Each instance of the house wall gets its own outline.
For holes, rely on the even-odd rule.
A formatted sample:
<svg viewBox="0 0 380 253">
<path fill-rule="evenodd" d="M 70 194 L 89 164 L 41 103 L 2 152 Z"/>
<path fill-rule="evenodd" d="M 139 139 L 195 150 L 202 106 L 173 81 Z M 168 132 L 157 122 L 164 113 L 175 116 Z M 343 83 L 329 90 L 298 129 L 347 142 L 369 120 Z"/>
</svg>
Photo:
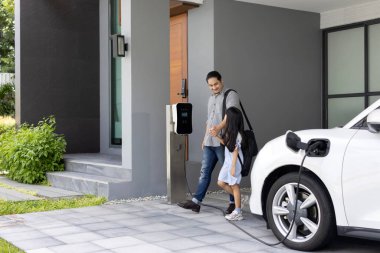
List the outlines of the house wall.
<svg viewBox="0 0 380 253">
<path fill-rule="evenodd" d="M 166 140 L 165 136 L 166 120 L 165 107 L 169 102 L 169 0 L 122 0 L 122 33 L 126 35 L 126 39 L 129 44 L 129 50 L 122 63 L 122 84 L 123 110 L 122 114 L 123 120 L 123 145 L 122 150 L 123 167 L 132 170 L 132 183 L 125 189 L 129 196 L 140 196 L 166 194 Z"/>
<path fill-rule="evenodd" d="M 236 88 L 256 131 L 259 144 L 261 146 L 270 139 L 283 134 L 289 129 L 296 130 L 321 127 L 321 77 L 322 55 L 322 34 L 319 27 L 320 15 L 313 13 L 226 0 L 220 0 L 215 3 L 215 68 L 221 71 L 226 86 Z"/>
<path fill-rule="evenodd" d="M 200 143 L 203 137 L 206 117 L 207 100 L 210 93 L 204 80 L 208 71 L 215 69 L 221 72 L 226 87 L 236 89 L 239 93 L 242 102 L 255 131 L 259 147 L 263 146 L 267 141 L 285 133 L 288 129 L 295 130 L 321 127 L 321 90 L 322 36 L 319 28 L 320 22 L 319 14 L 227 0 L 210 1 L 206 0 L 202 6 L 189 12 L 189 71 L 190 101 L 194 106 L 194 134 L 190 135 L 190 160 L 188 164 L 188 169 L 191 179 L 191 185 L 195 185 L 199 174 L 201 155 Z M 213 29 L 208 33 L 202 33 L 209 24 L 205 22 L 200 24 L 203 20 L 208 22 L 211 16 L 213 20 Z M 216 182 L 217 171 L 214 175 L 210 189 L 217 189 Z M 249 178 L 243 178 L 242 186 L 250 186 Z M 214 47 L 206 46 L 213 41 Z M 191 38 L 193 33 L 196 38 Z M 202 41 L 207 42 L 203 46 Z M 196 53 L 200 51 L 205 54 Z"/>
<path fill-rule="evenodd" d="M 20 0 L 19 9 L 20 13 L 19 24 L 19 44 L 21 48 L 19 56 L 23 61 L 19 61 L 17 95 L 17 106 L 16 110 L 18 123 L 22 122 L 35 123 L 47 116 L 52 115 L 56 117 L 58 133 L 63 133 L 68 143 L 67 152 L 71 153 L 82 152 L 99 152 L 99 2 L 91 0 L 38 0 L 34 1 Z"/>
</svg>

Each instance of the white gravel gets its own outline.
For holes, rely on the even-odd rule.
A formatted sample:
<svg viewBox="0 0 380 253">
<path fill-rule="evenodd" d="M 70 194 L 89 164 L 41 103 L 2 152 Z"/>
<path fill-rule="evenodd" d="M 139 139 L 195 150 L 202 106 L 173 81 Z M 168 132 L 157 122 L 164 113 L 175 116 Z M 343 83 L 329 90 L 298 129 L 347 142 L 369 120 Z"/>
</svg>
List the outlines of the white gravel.
<svg viewBox="0 0 380 253">
<path fill-rule="evenodd" d="M 125 199 L 109 201 L 104 204 L 105 205 L 121 204 L 126 203 L 139 202 L 144 201 L 163 200 L 167 200 L 167 196 L 165 195 L 158 195 L 156 196 L 150 196 L 135 198 Z M 226 192 L 223 190 L 220 190 L 216 191 L 209 191 L 205 194 L 223 194 Z M 249 188 L 241 188 L 241 192 L 244 193 L 250 193 L 251 189 Z M 188 197 L 190 197 L 190 194 L 187 194 Z"/>
</svg>

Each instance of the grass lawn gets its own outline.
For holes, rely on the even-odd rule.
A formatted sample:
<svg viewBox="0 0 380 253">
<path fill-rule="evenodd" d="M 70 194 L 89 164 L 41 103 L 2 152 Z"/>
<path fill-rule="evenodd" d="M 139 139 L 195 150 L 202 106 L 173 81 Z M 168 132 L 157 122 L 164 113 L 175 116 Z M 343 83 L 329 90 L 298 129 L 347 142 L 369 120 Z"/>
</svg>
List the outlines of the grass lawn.
<svg viewBox="0 0 380 253">
<path fill-rule="evenodd" d="M 9 243 L 7 241 L 0 238 L 0 253 L 23 253 L 25 252 L 21 250 Z"/>
<path fill-rule="evenodd" d="M 26 213 L 46 211 L 61 209 L 75 208 L 100 205 L 106 202 L 106 199 L 103 197 L 98 197 L 90 195 L 87 195 L 82 197 L 76 198 L 50 199 L 35 200 L 27 201 L 10 201 L 0 200 L 0 215 L 21 214 Z M 0 253 L 13 253 L 24 252 L 6 241 L 0 237 Z"/>
<path fill-rule="evenodd" d="M 106 202 L 106 199 L 103 197 L 98 197 L 90 195 L 87 195 L 82 197 L 76 198 L 50 199 L 35 200 L 23 201 L 8 201 L 0 200 L 0 215 L 19 214 L 35 212 L 47 211 L 60 209 L 75 208 L 83 207 L 100 205 Z"/>
</svg>

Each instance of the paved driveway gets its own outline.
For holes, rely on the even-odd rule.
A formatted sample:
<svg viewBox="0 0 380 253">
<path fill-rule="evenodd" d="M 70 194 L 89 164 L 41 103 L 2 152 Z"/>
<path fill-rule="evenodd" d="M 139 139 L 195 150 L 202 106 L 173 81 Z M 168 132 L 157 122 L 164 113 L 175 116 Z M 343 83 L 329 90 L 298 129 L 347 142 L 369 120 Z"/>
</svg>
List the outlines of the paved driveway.
<svg viewBox="0 0 380 253">
<path fill-rule="evenodd" d="M 289 250 L 283 246 L 269 247 L 254 240 L 227 222 L 218 210 L 208 207 L 202 207 L 199 214 L 171 205 L 167 204 L 165 200 L 159 200 L 135 202 L 74 209 L 6 216 L 0 216 L 0 236 L 22 249 L 31 253 L 67 252 L 71 253 L 92 252 L 186 252 L 194 252 L 198 253 L 207 252 L 255 252 L 259 253 L 280 252 L 300 252 Z M 369 241 L 349 238 L 337 238 L 329 247 L 319 252 L 340 252 L 365 253 L 380 252 L 380 242 Z M 245 212 L 245 220 L 237 222 L 242 227 L 261 239 L 273 242 L 276 241 L 271 231 L 266 229 L 263 221 Z M 208 197 L 205 202 L 223 207 L 225 203 L 218 199 Z"/>
</svg>

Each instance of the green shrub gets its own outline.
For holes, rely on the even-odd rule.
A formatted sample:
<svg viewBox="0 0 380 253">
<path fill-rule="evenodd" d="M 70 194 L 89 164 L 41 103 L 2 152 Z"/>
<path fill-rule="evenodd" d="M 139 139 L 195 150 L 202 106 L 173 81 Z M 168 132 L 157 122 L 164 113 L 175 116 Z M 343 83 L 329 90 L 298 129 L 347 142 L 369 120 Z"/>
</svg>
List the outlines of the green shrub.
<svg viewBox="0 0 380 253">
<path fill-rule="evenodd" d="M 0 124 L 0 135 L 5 132 L 9 130 L 11 130 L 15 128 L 15 124 L 11 125 L 7 124 L 1 124 L 1 121 Z"/>
<path fill-rule="evenodd" d="M 9 116 L 4 117 L 0 116 L 0 135 L 5 132 L 11 129 L 14 129 L 16 125 L 16 123 L 15 119 Z"/>
<path fill-rule="evenodd" d="M 18 129 L 10 129 L 0 135 L 0 165 L 2 169 L 8 172 L 7 176 L 12 179 L 19 182 L 32 184 L 41 182 L 46 180 L 46 172 L 55 171 L 61 171 L 64 169 L 63 158 L 63 153 L 65 152 L 66 142 L 63 136 L 54 133 L 56 124 L 54 117 L 50 117 L 39 122 L 37 126 L 24 124 Z"/>
<path fill-rule="evenodd" d="M 14 116 L 15 112 L 15 87 L 13 83 L 8 83 L 0 86 L 0 115 L 3 116 Z"/>
</svg>

